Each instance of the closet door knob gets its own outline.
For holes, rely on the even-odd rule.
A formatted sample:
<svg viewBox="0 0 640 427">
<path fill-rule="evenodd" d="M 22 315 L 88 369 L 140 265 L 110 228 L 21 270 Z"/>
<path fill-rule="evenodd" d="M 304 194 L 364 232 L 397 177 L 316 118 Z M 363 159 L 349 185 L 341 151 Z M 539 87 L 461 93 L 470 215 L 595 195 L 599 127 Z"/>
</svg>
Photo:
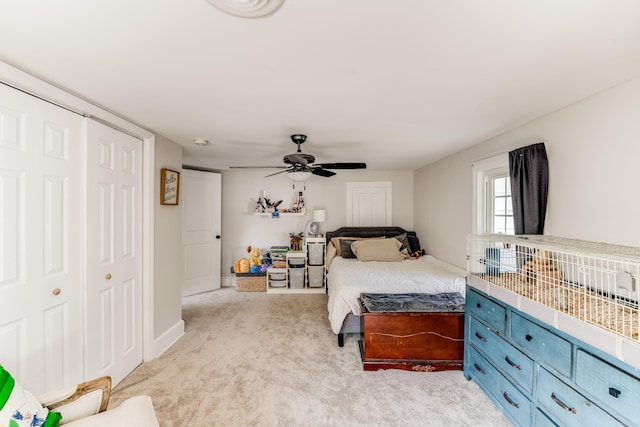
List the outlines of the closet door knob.
<svg viewBox="0 0 640 427">
<path fill-rule="evenodd" d="M 55 288 L 52 293 L 56 296 L 60 294 L 61 292 L 60 288 Z"/>
<path fill-rule="evenodd" d="M 113 276 L 109 273 L 105 276 L 106 280 L 110 280 L 112 277 Z"/>
</svg>

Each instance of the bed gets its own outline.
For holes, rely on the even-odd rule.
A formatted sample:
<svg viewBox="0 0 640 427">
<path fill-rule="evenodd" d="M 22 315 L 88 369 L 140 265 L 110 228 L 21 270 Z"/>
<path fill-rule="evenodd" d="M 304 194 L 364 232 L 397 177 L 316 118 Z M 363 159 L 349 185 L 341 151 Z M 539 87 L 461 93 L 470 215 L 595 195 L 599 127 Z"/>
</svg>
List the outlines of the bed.
<svg viewBox="0 0 640 427">
<path fill-rule="evenodd" d="M 340 252 L 333 256 L 336 245 L 346 249 L 350 242 L 373 238 L 396 239 L 402 242 L 402 249 L 409 253 L 413 253 L 420 249 L 420 242 L 415 232 L 405 230 L 399 227 L 344 227 L 326 233 L 327 249 L 327 286 L 329 319 L 333 332 L 337 334 L 338 344 L 341 348 L 344 344 L 344 335 L 351 333 L 363 333 L 362 314 L 359 298 L 361 293 L 432 293 L 457 292 L 464 296 L 465 288 L 465 270 L 448 264 L 429 255 L 414 259 L 406 259 L 395 262 L 375 261 L 361 261 L 356 258 L 346 257 L 354 255 Z"/>
</svg>

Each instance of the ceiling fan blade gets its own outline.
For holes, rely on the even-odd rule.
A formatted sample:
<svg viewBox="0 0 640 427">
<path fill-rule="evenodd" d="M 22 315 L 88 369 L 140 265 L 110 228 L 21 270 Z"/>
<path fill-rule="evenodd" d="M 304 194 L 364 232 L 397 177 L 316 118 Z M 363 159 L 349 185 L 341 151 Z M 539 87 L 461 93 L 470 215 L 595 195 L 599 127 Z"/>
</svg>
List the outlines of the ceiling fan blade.
<svg viewBox="0 0 640 427">
<path fill-rule="evenodd" d="M 319 164 L 314 164 L 314 166 L 318 166 L 325 169 L 365 169 L 366 167 L 366 163 L 323 163 Z"/>
<path fill-rule="evenodd" d="M 314 167 L 309 170 L 312 174 L 324 177 L 330 177 L 336 175 L 336 173 L 328 170 L 323 169 L 319 167 Z"/>
<path fill-rule="evenodd" d="M 265 178 L 268 177 L 274 176 L 279 174 L 291 172 L 293 170 L 288 169 L 286 170 L 284 170 L 273 173 L 265 176 Z"/>
<path fill-rule="evenodd" d="M 289 167 L 287 166 L 231 166 L 228 168 L 233 169 L 260 169 L 264 168 L 275 169 L 285 169 Z"/>
</svg>

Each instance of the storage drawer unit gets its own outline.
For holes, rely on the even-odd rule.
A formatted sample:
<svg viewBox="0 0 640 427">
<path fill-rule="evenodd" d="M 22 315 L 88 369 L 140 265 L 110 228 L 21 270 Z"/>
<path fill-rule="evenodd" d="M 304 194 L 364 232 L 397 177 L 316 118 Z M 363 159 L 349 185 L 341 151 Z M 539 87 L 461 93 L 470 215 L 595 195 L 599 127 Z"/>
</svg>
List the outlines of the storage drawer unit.
<svg viewBox="0 0 640 427">
<path fill-rule="evenodd" d="M 468 285 L 465 327 L 465 353 L 464 370 L 466 378 L 475 380 L 513 424 L 524 426 L 612 426 L 621 425 L 640 426 L 640 417 L 637 410 L 640 399 L 640 370 L 623 362 L 604 352 L 579 340 Z"/>
<path fill-rule="evenodd" d="M 286 288 L 287 284 L 287 272 L 285 268 L 276 268 L 270 267 L 267 271 L 267 292 L 271 289 L 279 289 Z"/>
<path fill-rule="evenodd" d="M 586 391 L 596 401 L 613 409 L 629 419 L 640 419 L 640 383 L 637 378 L 611 365 L 579 348 L 576 359 L 576 384 Z"/>
<path fill-rule="evenodd" d="M 478 320 L 472 317 L 469 321 L 470 323 L 470 335 L 469 337 L 476 348 L 484 353 L 487 358 L 492 361 L 492 364 L 500 367 L 528 392 L 532 392 L 534 372 L 534 364 L 532 360 L 519 351 L 506 341 L 495 334 L 487 327 L 478 322 Z"/>
<path fill-rule="evenodd" d="M 278 256 L 277 268 L 273 267 L 268 269 L 268 283 L 267 292 L 278 293 L 322 293 L 326 292 L 324 257 L 325 237 L 309 237 L 305 238 L 300 250 L 290 250 L 286 247 L 276 246 L 271 248 L 272 255 Z"/>
<path fill-rule="evenodd" d="M 499 402 L 500 406 L 510 415 L 510 419 L 530 419 L 531 415 L 531 402 L 526 396 L 489 362 L 476 351 L 471 349 L 469 359 L 474 373 L 474 377 L 483 390 L 492 396 L 494 401 Z"/>
<path fill-rule="evenodd" d="M 511 319 L 511 329 L 510 333 L 511 339 L 529 354 L 538 356 L 546 365 L 554 367 L 557 371 L 566 376 L 570 376 L 571 362 L 571 344 L 552 332 L 514 313 Z"/>
<path fill-rule="evenodd" d="M 582 426 L 586 424 L 596 426 L 613 426 L 621 424 L 610 415 L 587 399 L 581 394 L 569 386 L 545 369 L 541 367 L 540 369 L 538 383 L 538 400 L 545 410 L 563 426 Z"/>
<path fill-rule="evenodd" d="M 486 324 L 499 334 L 506 334 L 506 309 L 501 305 L 477 293 L 467 294 L 467 313 L 473 315 L 482 322 Z"/>
</svg>

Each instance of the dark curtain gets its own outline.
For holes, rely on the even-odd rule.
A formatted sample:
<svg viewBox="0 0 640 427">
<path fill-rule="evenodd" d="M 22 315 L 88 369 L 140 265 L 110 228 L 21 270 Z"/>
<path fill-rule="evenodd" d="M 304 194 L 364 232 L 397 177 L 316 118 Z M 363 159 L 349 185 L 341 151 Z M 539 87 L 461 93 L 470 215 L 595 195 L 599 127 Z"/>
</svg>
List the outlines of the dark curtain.
<svg viewBox="0 0 640 427">
<path fill-rule="evenodd" d="M 515 235 L 530 234 L 543 234 L 546 211 L 548 187 L 548 164 L 546 151 L 544 143 L 539 143 L 520 148 L 509 152 L 509 165 Z"/>
</svg>

